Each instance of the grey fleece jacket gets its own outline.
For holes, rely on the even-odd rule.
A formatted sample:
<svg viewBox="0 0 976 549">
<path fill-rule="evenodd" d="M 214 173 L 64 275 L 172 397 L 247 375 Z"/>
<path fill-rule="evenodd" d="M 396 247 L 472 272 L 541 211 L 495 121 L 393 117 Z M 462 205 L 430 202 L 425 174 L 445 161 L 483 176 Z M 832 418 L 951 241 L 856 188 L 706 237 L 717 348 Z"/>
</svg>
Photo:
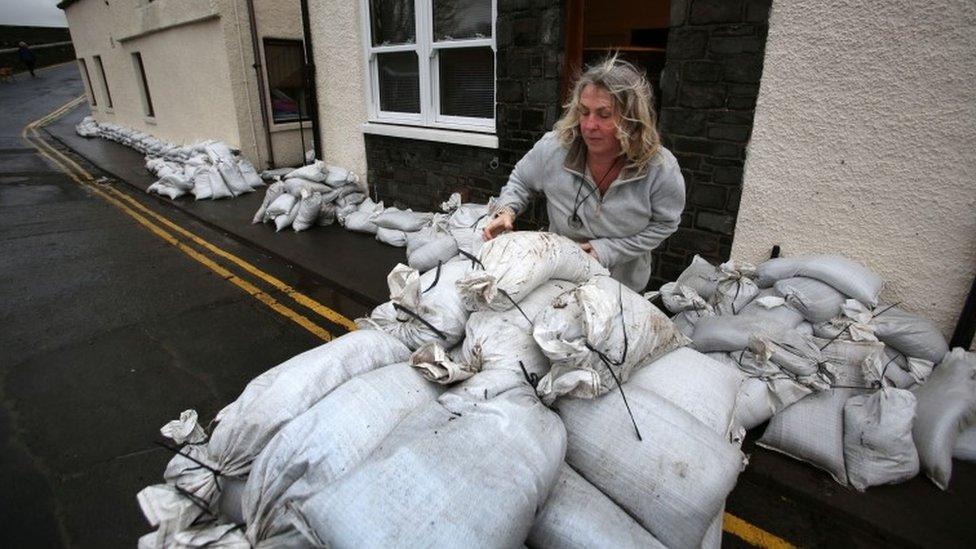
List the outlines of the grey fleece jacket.
<svg viewBox="0 0 976 549">
<path fill-rule="evenodd" d="M 595 250 L 600 263 L 610 270 L 612 277 L 635 291 L 641 291 L 646 287 L 651 271 L 651 252 L 678 227 L 685 202 L 685 185 L 677 161 L 670 151 L 662 147 L 649 164 L 640 172 L 625 167 L 602 198 L 586 165 L 585 145 L 579 139 L 568 148 L 561 144 L 554 132 L 549 132 L 517 163 L 496 203 L 498 208 L 509 207 L 517 214 L 523 212 L 533 194 L 541 193 L 546 197 L 550 231 L 580 242 L 589 241 Z M 569 225 L 569 220 L 576 204 L 583 226 L 578 230 Z"/>
</svg>

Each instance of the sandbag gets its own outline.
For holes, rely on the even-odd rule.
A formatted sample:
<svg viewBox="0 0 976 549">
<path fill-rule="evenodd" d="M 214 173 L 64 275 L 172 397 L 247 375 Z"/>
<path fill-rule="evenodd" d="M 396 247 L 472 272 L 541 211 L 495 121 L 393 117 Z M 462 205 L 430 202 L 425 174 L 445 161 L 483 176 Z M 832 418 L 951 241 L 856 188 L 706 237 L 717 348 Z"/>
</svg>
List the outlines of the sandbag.
<svg viewBox="0 0 976 549">
<path fill-rule="evenodd" d="M 774 290 L 767 289 L 759 292 L 754 299 L 741 310 L 739 315 L 757 320 L 766 324 L 777 325 L 787 328 L 794 329 L 803 323 L 803 316 L 791 306 L 787 305 L 785 299 L 778 296 Z"/>
<path fill-rule="evenodd" d="M 420 247 L 408 252 L 407 259 L 410 266 L 421 271 L 426 271 L 435 267 L 438 263 L 445 262 L 458 255 L 458 248 L 454 237 L 449 234 L 442 234 Z M 409 244 L 409 233 L 407 237 Z"/>
<path fill-rule="evenodd" d="M 678 283 L 665 283 L 659 290 L 663 304 L 671 313 L 677 313 L 690 310 L 699 311 L 706 311 L 710 313 L 714 313 L 713 307 L 691 287 L 677 284 Z"/>
<path fill-rule="evenodd" d="M 327 202 L 323 199 L 316 221 L 316 225 L 321 226 L 325 226 L 332 225 L 336 220 L 336 209 L 335 205 Z"/>
<path fill-rule="evenodd" d="M 543 548 L 588 549 L 600 547 L 613 548 L 664 548 L 663 544 L 598 489 L 584 479 L 568 465 L 563 464 L 546 502 L 538 514 L 526 541 L 528 548 Z"/>
<path fill-rule="evenodd" d="M 940 488 L 946 491 L 951 477 L 953 449 L 959 434 L 963 427 L 976 416 L 976 355 L 955 347 L 937 366 L 925 384 L 919 386 L 913 391 L 917 399 L 916 417 L 912 432 L 918 451 L 923 471 Z"/>
<path fill-rule="evenodd" d="M 566 449 L 566 433 L 557 415 L 542 405 L 524 382 L 496 396 L 485 398 L 477 375 L 406 417 L 390 434 L 378 449 L 354 470 L 303 503 L 290 506 L 303 532 L 317 544 L 338 547 L 519 547 L 529 534 L 537 509 L 542 508 L 561 467 Z M 462 386 L 474 385 L 474 391 L 465 391 Z"/>
<path fill-rule="evenodd" d="M 372 234 L 376 235 L 378 228 L 371 220 L 374 215 L 383 210 L 383 202 L 375 203 L 368 199 L 357 206 L 347 206 L 353 209 L 352 213 L 342 216 L 337 212 L 337 218 L 347 230 Z"/>
<path fill-rule="evenodd" d="M 414 232 L 429 224 L 433 214 L 427 213 L 414 212 L 410 210 L 400 210 L 396 208 L 389 208 L 377 214 L 372 218 L 372 222 L 378 227 L 406 232 Z"/>
<path fill-rule="evenodd" d="M 964 429 L 957 438 L 953 451 L 953 458 L 968 461 L 976 461 L 976 421 Z"/>
<path fill-rule="evenodd" d="M 353 205 L 357 205 L 361 203 L 366 199 L 366 195 L 359 191 L 357 186 L 352 186 L 353 191 L 345 194 L 343 194 L 344 187 L 335 191 L 336 193 L 335 201 L 338 206 Z"/>
<path fill-rule="evenodd" d="M 686 286 L 692 289 L 699 295 L 706 300 L 710 300 L 717 289 L 719 270 L 697 254 L 693 258 L 691 263 L 679 276 L 675 282 L 677 286 Z"/>
<path fill-rule="evenodd" d="M 884 350 L 885 354 L 884 360 L 885 364 L 884 377 L 897 388 L 909 388 L 917 384 L 924 383 L 932 373 L 935 363 L 916 357 L 909 357 L 889 346 L 885 346 Z"/>
<path fill-rule="evenodd" d="M 243 157 L 238 160 L 238 167 L 246 184 L 254 189 L 264 186 L 264 182 L 251 162 Z"/>
<path fill-rule="evenodd" d="M 551 233 L 522 231 L 503 234 L 482 245 L 478 258 L 482 271 L 475 271 L 457 284 L 469 310 L 507 310 L 543 283 L 552 279 L 557 279 L 580 283 L 598 275 L 609 275 L 608 271 L 578 245 L 567 238 Z"/>
<path fill-rule="evenodd" d="M 691 346 L 697 350 L 704 353 L 720 351 L 725 352 L 741 351 L 747 347 L 751 336 L 760 336 L 782 332 L 785 327 L 781 324 L 759 317 L 748 315 L 724 315 L 702 317 L 695 323 Z"/>
<path fill-rule="evenodd" d="M 828 284 L 816 279 L 803 277 L 794 277 L 776 281 L 774 285 L 776 292 L 782 296 L 788 304 L 800 313 L 807 322 L 816 323 L 825 322 L 839 315 L 842 306 L 845 300 L 845 296 Z"/>
<path fill-rule="evenodd" d="M 284 185 L 280 182 L 275 182 L 269 186 L 261 205 L 252 219 L 252 224 L 256 224 L 261 223 L 267 220 L 266 213 L 269 206 L 279 197 L 285 192 Z"/>
<path fill-rule="evenodd" d="M 460 353 L 455 359 L 451 359 L 438 343 L 428 343 L 411 356 L 411 364 L 420 370 L 428 380 L 445 384 L 459 381 L 485 370 L 507 370 L 520 373 L 524 367 L 529 376 L 542 377 L 549 370 L 549 361 L 533 338 L 532 322 L 543 309 L 549 306 L 555 297 L 575 287 L 571 282 L 553 280 L 537 288 L 515 308 L 505 311 L 483 311 L 471 313 L 465 327 L 465 335 Z M 440 346 L 440 351 L 429 346 Z"/>
<path fill-rule="evenodd" d="M 715 291 L 708 301 L 718 315 L 730 314 L 734 315 L 738 314 L 755 298 L 759 291 L 753 279 L 755 275 L 755 267 L 748 263 L 729 261 L 720 265 L 718 272 L 715 276 L 717 280 Z"/>
<path fill-rule="evenodd" d="M 910 357 L 915 357 L 937 363 L 949 352 L 948 343 L 936 325 L 931 321 L 897 307 L 879 307 L 870 323 L 873 328 L 874 334 L 879 340 Z"/>
<path fill-rule="evenodd" d="M 841 293 L 873 307 L 878 304 L 878 297 L 883 286 L 883 280 L 867 268 L 858 263 L 836 255 L 803 255 L 795 257 L 770 259 L 757 267 L 757 283 L 762 287 L 772 286 L 776 281 L 799 276 L 816 279 L 828 284 Z"/>
<path fill-rule="evenodd" d="M 314 225 L 321 210 L 322 199 L 320 194 L 304 191 L 300 202 L 298 206 L 297 214 L 292 224 L 292 228 L 297 232 L 303 231 Z"/>
<path fill-rule="evenodd" d="M 848 399 L 844 407 L 844 455 L 847 475 L 851 485 L 860 492 L 871 486 L 897 483 L 908 480 L 919 473 L 919 457 L 911 434 L 917 400 L 910 391 L 891 388 L 883 388 L 871 394 L 854 396 Z"/>
<path fill-rule="evenodd" d="M 318 160 L 310 164 L 300 167 L 289 172 L 284 177 L 285 180 L 294 178 L 298 178 L 319 183 L 326 181 L 327 175 L 327 169 L 325 163 Z"/>
<path fill-rule="evenodd" d="M 618 383 L 625 383 L 635 369 L 662 355 L 688 343 L 687 339 L 679 332 L 665 315 L 643 297 L 609 276 L 596 276 L 573 290 L 559 296 L 534 319 L 533 338 L 552 363 L 551 369 L 538 383 L 539 396 L 548 404 L 563 395 L 592 398 L 616 389 Z"/>
<path fill-rule="evenodd" d="M 405 247 L 406 243 L 406 234 L 404 231 L 393 229 L 388 229 L 384 227 L 378 227 L 376 234 L 376 240 L 395 247 Z"/>
<path fill-rule="evenodd" d="M 437 342 L 445 348 L 453 347 L 463 336 L 469 313 L 463 303 L 455 282 L 470 272 L 470 264 L 466 262 L 451 262 L 421 275 L 417 270 L 398 263 L 387 277 L 391 300 L 374 308 L 369 317 L 357 319 L 356 324 L 361 328 L 372 328 L 388 332 L 404 342 L 412 351 L 429 342 Z"/>
<path fill-rule="evenodd" d="M 265 219 L 272 219 L 284 214 L 289 213 L 295 205 L 298 199 L 294 196 L 286 192 L 282 192 L 272 201 L 269 204 L 265 211 Z"/>
<path fill-rule="evenodd" d="M 218 169 L 214 166 L 207 166 L 198 170 L 194 180 L 195 189 L 197 185 L 210 188 L 210 198 L 215 200 L 225 198 L 230 198 L 234 196 L 232 191 L 225 182 Z"/>
<path fill-rule="evenodd" d="M 700 319 L 706 317 L 714 316 L 714 314 L 705 310 L 693 310 L 689 309 L 681 312 L 671 318 L 672 322 L 677 330 L 690 339 L 694 336 L 695 327 Z"/>
<path fill-rule="evenodd" d="M 744 465 L 744 456 L 738 448 L 691 415 L 653 392 L 633 386 L 626 387 L 629 404 L 644 441 L 638 441 L 619 393 L 614 392 L 589 401 L 568 397 L 555 402 L 568 434 L 567 463 L 620 506 L 667 547 L 693 547 L 699 545 L 717 513 L 721 510 Z"/>
<path fill-rule="evenodd" d="M 332 188 L 322 183 L 309 180 L 302 178 L 290 176 L 283 181 L 288 193 L 299 198 L 303 191 L 321 193 L 324 195 L 334 192 Z"/>
<path fill-rule="evenodd" d="M 279 215 L 273 219 L 276 227 L 276 232 L 279 232 L 292 225 L 299 213 L 300 203 L 296 201 L 288 213 Z"/>
<path fill-rule="evenodd" d="M 383 332 L 372 330 L 359 330 L 348 334 L 292 358 L 253 379 L 238 398 L 219 412 L 216 419 L 217 424 L 206 444 L 185 446 L 182 451 L 189 457 L 178 455 L 169 462 L 164 475 L 167 482 L 180 487 L 206 503 L 213 503 L 218 491 L 215 475 L 196 462 L 201 462 L 225 476 L 241 476 L 247 473 L 252 462 L 273 436 L 285 425 L 350 378 L 385 365 L 406 361 L 410 351 L 397 339 Z"/>
<path fill-rule="evenodd" d="M 237 161 L 227 145 L 221 142 L 213 142 L 206 146 L 206 151 L 211 161 L 215 166 L 223 180 L 234 196 L 252 192 L 253 188 L 245 181 L 238 165 Z"/>
<path fill-rule="evenodd" d="M 247 537 L 253 544 L 292 529 L 285 503 L 291 505 L 300 504 L 350 471 L 367 457 L 405 417 L 421 406 L 434 401 L 441 392 L 439 386 L 428 383 L 407 364 L 398 364 L 380 368 L 355 377 L 341 385 L 279 431 L 254 462 L 243 495 L 243 512 L 247 526 Z"/>
</svg>

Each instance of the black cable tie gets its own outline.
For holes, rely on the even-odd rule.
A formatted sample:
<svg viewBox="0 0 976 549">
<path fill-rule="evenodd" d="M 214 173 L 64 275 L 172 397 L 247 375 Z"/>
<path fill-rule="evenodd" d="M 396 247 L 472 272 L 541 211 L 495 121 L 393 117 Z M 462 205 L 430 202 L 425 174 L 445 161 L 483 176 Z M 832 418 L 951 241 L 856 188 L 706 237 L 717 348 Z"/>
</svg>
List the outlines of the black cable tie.
<svg viewBox="0 0 976 549">
<path fill-rule="evenodd" d="M 534 373 L 529 373 L 520 359 L 518 363 L 523 374 L 526 380 L 532 388 L 537 398 L 540 398 L 538 392 L 537 387 L 539 380 L 538 375 Z"/>
<path fill-rule="evenodd" d="M 827 343 L 822 346 L 819 350 L 822 351 L 828 346 L 834 342 L 845 332 L 854 324 L 853 320 L 852 322 L 848 323 L 845 327 L 832 337 Z"/>
<path fill-rule="evenodd" d="M 490 214 L 486 213 L 476 219 L 468 228 L 475 229 L 478 223 Z"/>
<path fill-rule="evenodd" d="M 738 314 L 735 307 L 735 302 L 737 299 L 740 291 L 741 285 L 741 278 L 736 278 L 736 290 L 732 301 L 730 305 L 732 312 L 733 316 Z"/>
<path fill-rule="evenodd" d="M 418 314 L 406 307 L 393 301 L 393 305 L 395 309 L 406 313 L 432 330 L 437 336 L 446 341 L 448 338 L 444 333 Z"/>
<path fill-rule="evenodd" d="M 522 315 L 527 321 L 531 328 L 533 322 L 521 308 L 517 302 L 509 295 L 507 291 L 499 288 L 498 292 L 508 299 L 513 305 Z"/>
<path fill-rule="evenodd" d="M 899 301 L 894 304 L 887 307 L 875 314 L 872 314 L 872 319 L 876 318 L 882 314 L 883 314 L 893 308 L 903 303 Z"/>
<path fill-rule="evenodd" d="M 216 517 L 216 516 L 205 503 L 203 499 L 177 485 L 173 485 L 173 488 L 181 495 L 187 498 L 193 505 L 212 517 Z"/>
<path fill-rule="evenodd" d="M 469 258 L 472 262 L 472 267 L 476 264 L 482 268 L 482 269 L 486 269 L 483 263 L 478 258 L 471 254 L 463 250 L 458 249 L 458 253 L 464 257 Z"/>
<path fill-rule="evenodd" d="M 604 360 L 604 363 L 617 385 L 619 391 L 621 395 L 627 411 L 632 422 L 638 441 L 643 441 L 642 437 L 635 419 L 619 379 L 612 369 L 611 365 L 601 356 L 601 360 Z"/>
<path fill-rule="evenodd" d="M 174 453 L 184 457 L 196 464 L 201 468 L 208 470 L 214 477 L 214 481 L 218 491 L 221 491 L 219 480 L 219 476 L 225 476 L 221 471 L 187 454 L 182 453 L 179 449 L 157 440 L 154 443 Z"/>
<path fill-rule="evenodd" d="M 437 265 L 437 268 L 435 274 L 435 278 L 433 282 L 427 289 L 422 291 L 421 293 L 424 294 L 428 292 L 432 289 L 438 284 L 441 274 L 441 270 L 443 263 L 440 259 Z"/>
</svg>

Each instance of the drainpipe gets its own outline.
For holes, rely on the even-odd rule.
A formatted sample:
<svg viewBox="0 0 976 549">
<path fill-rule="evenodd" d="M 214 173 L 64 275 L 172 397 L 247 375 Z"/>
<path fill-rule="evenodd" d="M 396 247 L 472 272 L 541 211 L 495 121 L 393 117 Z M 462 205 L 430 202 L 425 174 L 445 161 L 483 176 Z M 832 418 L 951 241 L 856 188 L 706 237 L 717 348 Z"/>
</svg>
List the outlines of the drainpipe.
<svg viewBox="0 0 976 549">
<path fill-rule="evenodd" d="M 261 61 L 261 56 L 256 28 L 256 19 L 253 0 L 247 0 L 247 6 L 254 61 L 253 67 L 256 75 L 261 115 L 268 154 L 267 168 L 275 168 L 274 153 L 270 128 L 269 113 L 264 84 L 263 67 Z"/>
<path fill-rule="evenodd" d="M 306 63 L 305 84 L 307 108 L 312 125 L 314 155 L 316 159 L 323 159 L 317 106 L 316 75 L 310 28 L 308 0 L 301 0 L 301 6 Z"/>
<path fill-rule="evenodd" d="M 952 338 L 950 342 L 950 348 L 961 347 L 968 349 L 973 343 L 976 332 L 976 279 L 975 277 L 967 299 L 965 302 Z"/>
</svg>

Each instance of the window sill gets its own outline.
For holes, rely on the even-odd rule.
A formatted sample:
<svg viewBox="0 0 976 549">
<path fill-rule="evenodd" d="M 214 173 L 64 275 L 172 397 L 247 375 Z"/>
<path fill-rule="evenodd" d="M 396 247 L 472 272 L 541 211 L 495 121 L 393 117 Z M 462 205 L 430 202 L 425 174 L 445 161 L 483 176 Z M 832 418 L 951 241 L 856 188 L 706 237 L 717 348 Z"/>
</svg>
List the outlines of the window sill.
<svg viewBox="0 0 976 549">
<path fill-rule="evenodd" d="M 155 117 L 149 117 L 147 116 L 143 119 L 146 124 L 152 125 L 156 125 L 157 124 L 156 119 Z"/>
<path fill-rule="evenodd" d="M 103 109 L 103 112 L 106 114 L 114 114 L 114 109 L 109 107 L 107 107 Z"/>
<path fill-rule="evenodd" d="M 419 140 L 431 141 L 495 149 L 499 147 L 497 135 L 491 134 L 475 133 L 431 128 L 366 122 L 362 127 L 364 134 L 369 134 Z"/>
<path fill-rule="evenodd" d="M 287 122 L 285 123 L 272 124 L 270 130 L 271 133 L 290 131 L 294 131 L 298 130 L 300 126 L 298 122 Z M 300 124 L 302 129 L 310 129 L 312 126 L 311 121 L 304 121 Z"/>
</svg>

